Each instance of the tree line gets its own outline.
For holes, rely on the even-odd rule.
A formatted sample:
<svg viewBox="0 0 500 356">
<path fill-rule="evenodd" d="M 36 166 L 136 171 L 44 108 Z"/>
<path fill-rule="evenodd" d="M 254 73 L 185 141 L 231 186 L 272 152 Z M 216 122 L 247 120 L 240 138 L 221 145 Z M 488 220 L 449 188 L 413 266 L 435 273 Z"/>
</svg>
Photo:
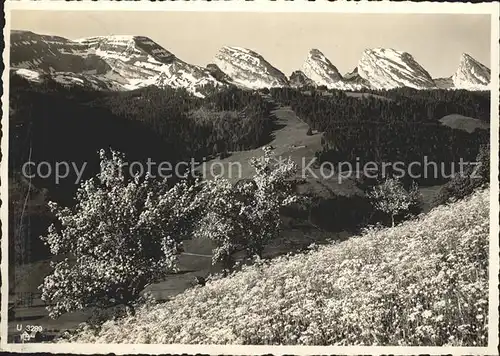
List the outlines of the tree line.
<svg viewBox="0 0 500 356">
<path fill-rule="evenodd" d="M 417 90 L 409 88 L 401 88 L 383 91 L 373 91 L 365 90 L 358 93 L 351 93 L 338 90 L 323 90 L 315 88 L 304 90 L 285 88 L 271 89 L 271 95 L 284 104 L 289 106 L 314 129 L 323 132 L 322 149 L 316 154 L 320 162 L 348 162 L 355 164 L 358 160 L 362 166 L 366 162 L 423 162 L 425 156 L 430 161 L 442 164 L 450 171 L 452 162 L 458 163 L 460 159 L 473 160 L 478 153 L 479 146 L 489 141 L 489 131 L 478 129 L 472 134 L 445 126 L 439 121 L 444 115 L 457 114 L 489 122 L 490 108 L 490 100 L 489 93 L 479 92 L 436 90 Z M 432 171 L 432 166 L 426 179 L 420 179 L 420 184 L 438 184 L 448 179 L 439 172 Z"/>
</svg>

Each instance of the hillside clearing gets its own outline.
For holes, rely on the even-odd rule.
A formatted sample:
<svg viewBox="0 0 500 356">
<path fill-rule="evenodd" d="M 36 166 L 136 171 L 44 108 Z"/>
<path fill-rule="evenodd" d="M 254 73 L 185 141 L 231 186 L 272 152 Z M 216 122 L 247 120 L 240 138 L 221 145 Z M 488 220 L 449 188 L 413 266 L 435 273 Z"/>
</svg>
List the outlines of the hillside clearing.
<svg viewBox="0 0 500 356">
<path fill-rule="evenodd" d="M 324 246 L 304 254 L 282 257 L 245 268 L 229 277 L 210 282 L 204 287 L 193 288 L 162 304 L 150 304 L 137 311 L 135 316 L 116 321 L 107 321 L 98 332 L 85 328 L 69 340 L 79 342 L 116 343 L 291 344 L 336 345 L 432 345 L 483 346 L 487 344 L 489 206 L 489 188 L 478 192 L 461 201 L 434 209 L 426 215 L 392 228 L 367 230 L 360 236 L 340 243 Z"/>
<path fill-rule="evenodd" d="M 477 129 L 482 129 L 486 130 L 489 129 L 489 124 L 481 120 L 461 115 L 457 114 L 451 114 L 445 116 L 439 120 L 442 124 L 451 128 L 460 130 L 465 131 L 469 133 L 473 133 Z"/>
<path fill-rule="evenodd" d="M 276 128 L 273 133 L 273 139 L 268 145 L 274 147 L 275 157 L 285 159 L 289 157 L 299 166 L 298 176 L 307 178 L 304 184 L 300 188 L 301 192 L 313 193 L 326 199 L 336 194 L 345 196 L 362 195 L 361 189 L 357 188 L 353 179 L 344 179 L 340 181 L 336 174 L 324 179 L 319 169 L 310 164 L 315 158 L 315 153 L 321 150 L 321 132 L 308 136 L 307 132 L 309 127 L 290 107 L 278 107 L 270 113 L 275 117 Z M 229 156 L 222 159 L 216 158 L 196 168 L 202 175 L 208 179 L 212 178 L 212 173 L 222 175 L 234 183 L 240 179 L 250 177 L 254 172 L 249 163 L 251 158 L 261 156 L 263 152 L 262 147 L 256 149 L 231 152 Z"/>
</svg>

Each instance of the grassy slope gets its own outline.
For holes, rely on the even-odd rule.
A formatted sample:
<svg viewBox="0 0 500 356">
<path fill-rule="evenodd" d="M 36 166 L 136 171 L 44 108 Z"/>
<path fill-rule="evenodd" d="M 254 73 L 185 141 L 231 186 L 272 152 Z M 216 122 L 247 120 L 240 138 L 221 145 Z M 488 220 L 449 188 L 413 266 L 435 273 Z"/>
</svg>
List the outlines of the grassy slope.
<svg viewBox="0 0 500 356">
<path fill-rule="evenodd" d="M 489 123 L 485 122 L 481 120 L 465 116 L 458 114 L 451 114 L 445 116 L 439 120 L 442 124 L 449 127 L 453 129 L 458 129 L 469 133 L 473 133 L 477 129 L 489 129 Z"/>
<path fill-rule="evenodd" d="M 96 336 L 90 331 L 82 331 L 74 341 L 84 342 L 169 343 L 319 344 L 412 345 L 486 345 L 488 278 L 489 190 L 484 190 L 452 205 L 439 207 L 415 220 L 406 222 L 394 228 L 366 231 L 363 235 L 341 243 L 324 246 L 315 251 L 290 257 L 281 257 L 270 262 L 250 267 L 227 278 L 211 282 L 204 287 L 190 289 L 166 303 L 146 306 L 132 318 L 107 322 Z"/>
<path fill-rule="evenodd" d="M 321 133 L 316 133 L 310 136 L 306 134 L 309 128 L 308 124 L 301 120 L 290 107 L 279 107 L 271 113 L 275 116 L 277 128 L 273 133 L 273 140 L 268 144 L 274 147 L 274 152 L 277 158 L 290 158 L 296 162 L 299 167 L 298 175 L 302 178 L 302 168 L 304 168 L 307 183 L 301 187 L 301 191 L 312 193 L 326 198 L 334 194 L 349 196 L 355 194 L 361 194 L 360 190 L 356 187 L 353 180 L 345 179 L 339 183 L 336 175 L 322 180 L 319 168 L 311 168 L 315 175 L 321 179 L 316 179 L 305 167 L 314 159 L 315 153 L 321 149 Z M 203 176 L 208 178 L 212 177 L 211 166 L 215 175 L 220 173 L 220 164 L 224 167 L 223 173 L 226 178 L 233 182 L 252 176 L 254 171 L 249 162 L 252 157 L 259 157 L 263 154 L 262 147 L 251 150 L 231 152 L 229 157 L 222 159 L 217 158 L 208 162 L 204 165 L 199 166 L 197 170 L 201 172 Z M 241 175 L 237 164 L 241 164 Z M 329 175 L 328 170 L 324 174 Z"/>
</svg>

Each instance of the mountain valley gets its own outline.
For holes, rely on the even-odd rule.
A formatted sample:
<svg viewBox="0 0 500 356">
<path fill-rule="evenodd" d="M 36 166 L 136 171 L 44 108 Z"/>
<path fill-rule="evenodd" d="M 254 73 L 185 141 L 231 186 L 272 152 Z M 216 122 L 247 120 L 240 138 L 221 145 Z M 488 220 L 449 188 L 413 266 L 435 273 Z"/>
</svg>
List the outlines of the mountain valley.
<svg viewBox="0 0 500 356">
<path fill-rule="evenodd" d="M 65 214 L 88 206 L 88 214 L 76 222 L 91 232 L 73 235 L 65 241 L 78 241 L 82 235 L 91 243 L 81 245 L 106 266 L 132 252 L 163 253 L 171 238 L 183 241 L 171 255 L 178 257 L 178 268 L 160 276 L 143 287 L 162 303 L 190 293 L 204 293 L 218 283 L 234 280 L 226 271 L 240 275 L 255 262 L 248 247 L 255 247 L 264 261 L 295 260 L 314 255 L 318 245 L 351 246 L 372 227 L 399 232 L 397 243 L 407 246 L 409 240 L 403 226 L 413 226 L 411 221 L 452 199 L 463 197 L 489 180 L 489 172 L 473 182 L 468 176 L 459 179 L 432 167 L 428 170 L 424 162 L 436 162 L 447 168 L 462 162 L 484 162 L 490 137 L 491 71 L 466 53 L 446 77 L 435 78 L 409 53 L 388 48 L 368 48 L 345 72 L 335 65 L 342 51 L 329 58 L 317 47 L 305 52 L 290 76 L 255 49 L 220 45 L 205 66 L 188 63 L 150 37 L 131 35 L 98 36 L 73 39 L 12 30 L 9 79 L 8 188 L 9 299 L 14 306 L 9 311 L 9 337 L 19 336 L 17 325 L 24 318 L 50 327 L 51 338 L 73 329 L 91 317 L 86 305 L 78 304 L 79 312 L 63 314 L 59 320 L 50 319 L 38 288 L 52 271 L 51 262 L 59 262 L 68 255 L 72 265 L 78 247 L 56 252 L 41 237 L 51 233 L 50 225 L 60 219 L 49 202 L 57 203 Z M 402 210 L 385 211 L 375 203 L 373 192 L 391 180 L 401 189 L 387 195 L 413 199 Z M 85 168 L 79 178 L 73 170 L 59 180 L 38 173 L 40 166 L 58 167 L 66 162 Z M 125 175 L 109 184 L 101 177 L 115 155 L 123 155 Z M 372 232 L 366 243 L 367 262 L 387 248 L 371 243 Z M 144 250 L 133 243 L 144 236 L 145 243 L 162 235 L 162 244 Z M 27 293 L 35 297 L 31 307 L 20 306 L 19 298 Z M 103 241 L 110 244 L 111 258 L 93 247 Z M 389 257 L 399 250 L 390 234 L 387 239 Z M 433 232 L 428 237 L 445 256 L 446 250 Z M 420 273 L 420 261 L 411 260 L 412 248 L 408 248 L 409 263 Z M 324 263 L 344 265 L 333 252 Z M 385 328 L 386 312 L 384 302 L 378 317 Z M 399 179 L 394 162 L 408 168 Z M 286 187 L 286 201 L 292 204 L 275 203 Z M 456 241 L 456 230 L 449 222 L 450 241 Z M 353 260 L 353 272 L 357 269 L 358 254 L 349 252 Z M 295 288 L 293 276 L 287 276 L 285 285 Z M 235 288 L 246 293 L 249 285 L 242 283 Z M 422 226 L 432 225 L 433 221 L 418 218 Z M 165 164 L 171 168 L 169 176 L 161 172 Z M 226 261 L 235 262 L 233 271 L 225 267 Z M 311 290 L 325 288 L 315 280 Z M 441 255 L 436 255 L 436 266 L 442 266 Z M 430 264 L 430 276 L 434 278 L 436 267 Z M 485 214 L 486 202 L 476 210 Z M 422 243 L 422 255 L 426 255 L 427 243 Z M 186 320 L 194 326 L 198 316 Z M 367 170 L 367 164 L 376 164 L 375 170 Z M 197 227 L 215 228 L 207 233 Z M 95 268 L 84 275 L 98 275 Z M 388 279 L 384 268 L 380 281 Z M 146 266 L 152 261 L 139 256 Z M 84 200 L 87 193 L 97 199 Z M 173 195 L 186 189 L 189 194 Z M 415 241 L 421 238 L 410 230 Z M 350 278 L 357 282 L 357 271 Z M 193 232 L 186 225 L 196 225 Z"/>
</svg>

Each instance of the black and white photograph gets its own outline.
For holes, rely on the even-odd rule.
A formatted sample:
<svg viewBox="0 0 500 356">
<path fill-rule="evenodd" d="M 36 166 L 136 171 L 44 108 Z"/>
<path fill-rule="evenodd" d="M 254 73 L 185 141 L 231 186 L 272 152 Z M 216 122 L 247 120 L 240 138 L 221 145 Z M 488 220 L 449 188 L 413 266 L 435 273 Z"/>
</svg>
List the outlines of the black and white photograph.
<svg viewBox="0 0 500 356">
<path fill-rule="evenodd" d="M 179 345 L 179 353 L 248 354 L 376 354 L 496 354 L 498 343 L 498 4 L 399 4 L 398 11 L 363 11 L 363 3 L 317 9 L 268 11 L 263 1 L 245 7 L 205 11 L 149 3 L 146 10 L 121 9 L 118 4 L 89 3 L 78 8 L 65 1 L 47 8 L 10 3 L 6 9 L 2 135 L 2 349 L 14 351 L 77 350 L 80 343 L 97 353 L 93 345 Z"/>
</svg>

